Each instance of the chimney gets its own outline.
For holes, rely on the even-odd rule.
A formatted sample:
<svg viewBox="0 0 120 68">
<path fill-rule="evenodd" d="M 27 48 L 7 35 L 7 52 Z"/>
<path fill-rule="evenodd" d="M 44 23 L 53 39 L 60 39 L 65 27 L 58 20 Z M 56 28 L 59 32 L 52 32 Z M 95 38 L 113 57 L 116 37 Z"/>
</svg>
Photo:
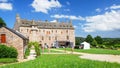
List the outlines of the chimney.
<svg viewBox="0 0 120 68">
<path fill-rule="evenodd" d="M 46 23 L 48 23 L 48 20 L 45 20 Z"/>
<path fill-rule="evenodd" d="M 16 15 L 16 22 L 20 23 L 18 22 L 20 22 L 20 17 L 18 13 Z"/>
</svg>

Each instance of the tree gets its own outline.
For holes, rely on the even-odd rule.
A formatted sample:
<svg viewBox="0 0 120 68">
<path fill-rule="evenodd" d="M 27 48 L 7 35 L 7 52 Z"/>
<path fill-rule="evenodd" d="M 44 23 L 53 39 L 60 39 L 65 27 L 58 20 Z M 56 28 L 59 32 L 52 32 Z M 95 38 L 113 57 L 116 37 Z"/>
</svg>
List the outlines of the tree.
<svg viewBox="0 0 120 68">
<path fill-rule="evenodd" d="M 96 40 L 94 39 L 92 42 L 92 46 L 97 47 L 97 45 L 98 45 Z"/>
<path fill-rule="evenodd" d="M 80 45 L 80 43 L 84 42 L 85 38 L 79 37 L 75 37 L 75 43 L 76 45 Z"/>
<path fill-rule="evenodd" d="M 96 40 L 98 44 L 103 44 L 103 40 L 100 36 L 96 36 L 94 39 Z"/>
<path fill-rule="evenodd" d="M 6 24 L 2 18 L 0 16 L 0 27 L 5 26 L 6 26 Z"/>
<path fill-rule="evenodd" d="M 92 44 L 93 39 L 91 35 L 87 35 L 86 39 L 84 40 L 87 42 L 91 44 Z"/>
</svg>

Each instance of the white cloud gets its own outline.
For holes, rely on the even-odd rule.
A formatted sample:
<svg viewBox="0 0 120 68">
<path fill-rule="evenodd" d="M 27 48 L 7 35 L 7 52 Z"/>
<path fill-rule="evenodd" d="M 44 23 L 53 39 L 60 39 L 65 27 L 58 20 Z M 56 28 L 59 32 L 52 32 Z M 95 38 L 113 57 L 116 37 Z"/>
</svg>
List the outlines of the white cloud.
<svg viewBox="0 0 120 68">
<path fill-rule="evenodd" d="M 70 2 L 67 1 L 66 4 L 69 5 L 70 5 Z"/>
<path fill-rule="evenodd" d="M 76 28 L 79 27 L 75 25 L 72 27 Z"/>
<path fill-rule="evenodd" d="M 110 10 L 120 9 L 120 5 L 117 5 L 113 4 L 112 6 L 104 8 L 106 9 L 105 10 L 111 9 Z"/>
<path fill-rule="evenodd" d="M 12 10 L 13 8 L 11 3 L 0 3 L 0 9 L 5 10 Z"/>
<path fill-rule="evenodd" d="M 8 2 L 8 0 L 0 0 L 0 2 Z"/>
<path fill-rule="evenodd" d="M 57 22 L 57 20 L 51 20 L 53 21 L 49 21 L 52 22 Z"/>
<path fill-rule="evenodd" d="M 94 11 L 99 12 L 101 12 L 101 10 L 102 9 L 98 8 Z"/>
<path fill-rule="evenodd" d="M 114 5 L 109 8 L 111 9 L 120 9 L 120 5 Z"/>
<path fill-rule="evenodd" d="M 48 13 L 48 10 L 51 10 L 51 8 L 58 8 L 62 7 L 62 6 L 58 0 L 34 0 L 32 4 L 31 5 L 35 10 L 35 12 L 39 12 Z"/>
<path fill-rule="evenodd" d="M 85 32 L 89 32 L 100 31 L 110 31 L 120 29 L 120 10 L 115 10 L 117 11 L 113 10 L 109 12 L 106 12 L 105 14 L 93 16 L 86 17 L 86 22 L 88 22 L 84 25 L 83 29 Z"/>
<path fill-rule="evenodd" d="M 65 18 L 75 20 L 84 20 L 84 18 L 80 16 L 67 15 L 63 15 L 55 14 L 56 15 L 51 15 L 51 17 L 56 18 Z"/>
</svg>

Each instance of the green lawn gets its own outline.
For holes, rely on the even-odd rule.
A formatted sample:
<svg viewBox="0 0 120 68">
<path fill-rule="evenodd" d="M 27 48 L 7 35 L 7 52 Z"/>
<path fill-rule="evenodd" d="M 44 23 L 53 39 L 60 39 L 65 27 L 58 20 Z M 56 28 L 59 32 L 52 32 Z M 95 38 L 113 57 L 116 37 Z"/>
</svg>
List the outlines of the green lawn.
<svg viewBox="0 0 120 68">
<path fill-rule="evenodd" d="M 5 64 L 17 62 L 17 59 L 15 58 L 0 58 L 0 65 Z"/>
<path fill-rule="evenodd" d="M 104 62 L 89 60 L 79 58 L 79 55 L 68 54 L 58 55 L 59 54 L 55 55 L 49 55 L 51 54 L 47 55 L 49 54 L 45 55 L 46 54 L 42 55 L 36 59 L 34 60 L 29 61 L 21 63 L 14 64 L 2 66 L 0 66 L 0 68 L 120 68 L 120 64 L 114 63 Z"/>
<path fill-rule="evenodd" d="M 92 48 L 90 49 L 85 49 L 87 50 L 79 49 L 74 49 L 75 52 L 81 52 L 85 53 L 98 54 L 107 54 L 120 55 L 120 50 L 116 50 L 104 49 L 100 49 Z M 72 49 L 68 48 L 66 50 L 70 51 Z M 65 50 L 62 48 L 60 48 L 60 50 Z"/>
<path fill-rule="evenodd" d="M 50 49 L 50 53 L 62 53 L 64 52 L 56 51 Z M 49 51 L 48 49 L 44 49 L 44 53 L 48 53 Z M 40 51 L 42 52 L 42 48 Z"/>
</svg>

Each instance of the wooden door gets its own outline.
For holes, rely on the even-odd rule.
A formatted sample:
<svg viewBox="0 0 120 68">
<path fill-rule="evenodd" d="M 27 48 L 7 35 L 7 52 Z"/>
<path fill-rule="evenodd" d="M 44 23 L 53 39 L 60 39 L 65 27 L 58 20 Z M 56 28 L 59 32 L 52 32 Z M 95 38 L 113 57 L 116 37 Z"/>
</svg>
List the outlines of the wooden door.
<svg viewBox="0 0 120 68">
<path fill-rule="evenodd" d="M 6 35 L 5 34 L 1 34 L 1 43 L 6 43 Z"/>
</svg>

